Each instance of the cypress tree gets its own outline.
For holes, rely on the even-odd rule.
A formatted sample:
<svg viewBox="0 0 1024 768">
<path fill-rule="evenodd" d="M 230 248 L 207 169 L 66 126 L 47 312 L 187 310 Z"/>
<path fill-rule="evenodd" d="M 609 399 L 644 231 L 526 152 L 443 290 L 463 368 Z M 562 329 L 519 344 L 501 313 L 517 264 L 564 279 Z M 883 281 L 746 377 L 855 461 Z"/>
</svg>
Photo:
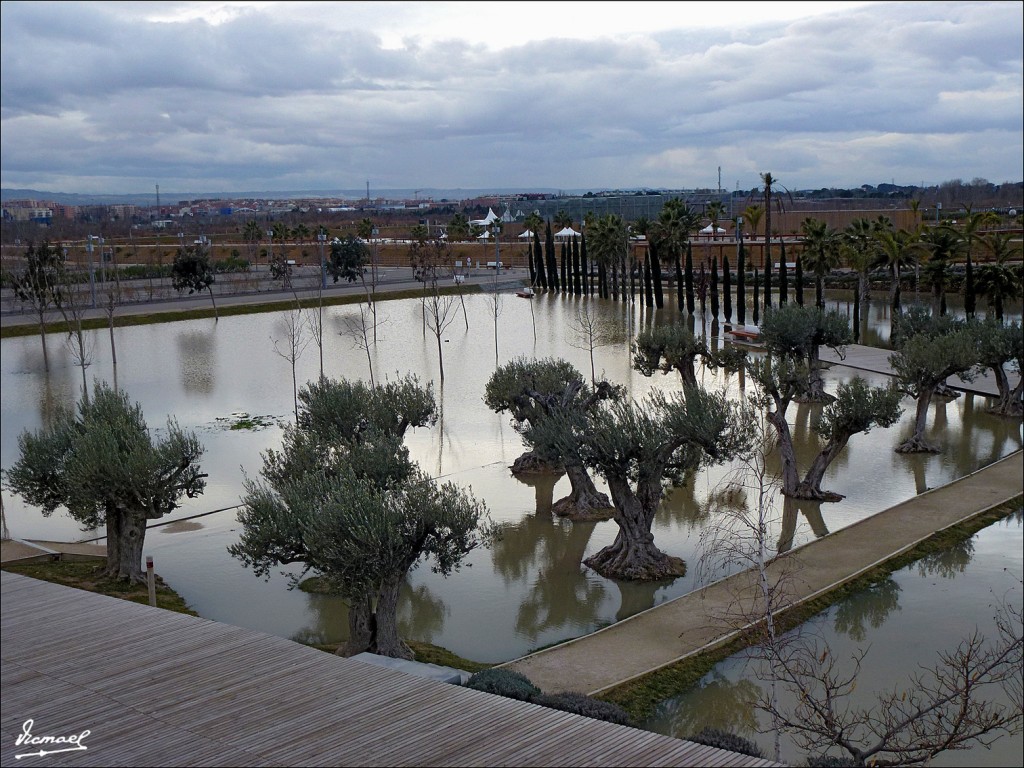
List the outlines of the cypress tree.
<svg viewBox="0 0 1024 768">
<path fill-rule="evenodd" d="M 700 268 L 700 297 L 699 295 L 702 319 L 707 317 L 706 316 L 707 286 L 705 274 L 705 267 L 702 261 Z"/>
<path fill-rule="evenodd" d="M 860 293 L 859 289 L 855 289 L 854 293 L 853 312 L 853 339 L 855 343 L 859 343 L 860 331 Z"/>
<path fill-rule="evenodd" d="M 527 250 L 529 273 L 530 271 L 530 282 L 531 286 L 536 286 L 538 283 L 538 278 L 536 270 L 533 250 L 532 241 L 528 239 L 527 243 L 528 251 Z"/>
<path fill-rule="evenodd" d="M 684 289 L 684 281 L 680 255 L 677 250 L 675 254 L 675 271 L 677 294 L 677 304 L 680 314 L 684 311 L 685 294 Z"/>
<path fill-rule="evenodd" d="M 745 325 L 745 250 L 741 240 L 738 253 L 737 280 L 736 298 L 737 302 L 737 320 L 740 325 Z"/>
<path fill-rule="evenodd" d="M 611 287 L 612 297 L 614 301 L 618 301 L 619 286 L 618 269 L 618 260 L 613 260 L 611 264 Z M 625 296 L 623 296 L 623 300 L 625 300 Z"/>
<path fill-rule="evenodd" d="M 659 256 L 653 243 L 651 243 L 648 252 L 651 264 L 655 306 L 659 309 L 663 308 L 664 304 L 664 298 L 662 282 L 662 274 Z"/>
<path fill-rule="evenodd" d="M 710 300 L 712 317 L 713 321 L 717 320 L 719 309 L 718 280 L 718 275 L 717 260 L 711 259 L 711 266 L 710 291 Z"/>
<path fill-rule="evenodd" d="M 803 286 L 803 274 L 802 261 L 799 253 L 795 259 L 795 289 L 796 303 L 802 307 L 804 303 Z"/>
<path fill-rule="evenodd" d="M 974 318 L 976 311 L 976 295 L 972 261 L 970 252 L 968 251 L 966 260 L 964 286 L 964 307 L 965 313 L 968 318 Z"/>
<path fill-rule="evenodd" d="M 694 279 L 692 257 L 692 249 L 690 243 L 687 242 L 686 250 L 685 277 L 686 305 L 688 313 L 692 316 L 695 310 L 694 293 Z"/>
<path fill-rule="evenodd" d="M 572 240 L 572 286 L 574 295 L 581 295 L 582 289 L 580 267 L 580 255 L 578 238 L 574 236 Z"/>
<path fill-rule="evenodd" d="M 753 323 L 756 327 L 759 322 L 759 306 L 760 302 L 759 289 L 759 277 L 757 268 L 755 266 L 753 277 L 754 284 L 753 289 Z"/>
<path fill-rule="evenodd" d="M 569 281 L 568 258 L 568 250 L 565 246 L 565 241 L 562 241 L 561 253 L 562 263 L 562 293 L 572 293 L 572 285 Z"/>
<path fill-rule="evenodd" d="M 772 264 L 770 258 L 765 262 L 764 283 L 764 310 L 766 311 L 771 308 L 771 296 L 772 282 L 771 278 L 772 270 Z"/>
<path fill-rule="evenodd" d="M 540 286 L 546 290 L 548 285 L 545 265 L 539 235 L 536 231 L 533 234 L 533 252 L 536 264 L 537 274 Z"/>
<path fill-rule="evenodd" d="M 587 296 L 592 295 L 592 288 L 586 249 L 585 235 L 581 234 L 580 239 L 580 258 L 582 273 L 582 278 L 583 294 Z"/>
<path fill-rule="evenodd" d="M 648 307 L 653 307 L 654 303 L 652 281 L 652 272 L 650 264 L 650 254 L 648 253 L 644 259 L 643 270 L 643 279 L 645 299 L 645 305 Z"/>
<path fill-rule="evenodd" d="M 723 255 L 722 259 L 723 269 L 723 305 L 725 322 L 731 323 L 732 315 L 732 297 L 731 274 L 730 266 L 727 256 Z"/>
<path fill-rule="evenodd" d="M 547 222 L 545 244 L 545 253 L 549 283 L 552 290 L 558 291 L 560 287 L 558 277 L 558 269 L 552 230 L 550 220 Z"/>
<path fill-rule="evenodd" d="M 781 243 L 781 250 L 779 270 L 779 305 L 781 306 L 788 303 L 788 272 L 786 260 L 784 240 Z"/>
</svg>

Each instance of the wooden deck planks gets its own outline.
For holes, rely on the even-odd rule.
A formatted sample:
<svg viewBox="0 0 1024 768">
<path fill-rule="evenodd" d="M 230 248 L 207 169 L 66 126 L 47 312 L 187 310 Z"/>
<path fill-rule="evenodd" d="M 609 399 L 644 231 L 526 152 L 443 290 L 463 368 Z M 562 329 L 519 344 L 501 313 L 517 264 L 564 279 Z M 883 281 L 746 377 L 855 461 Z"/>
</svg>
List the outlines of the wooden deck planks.
<svg viewBox="0 0 1024 768">
<path fill-rule="evenodd" d="M 3 573 L 0 624 L 3 634 L 0 671 L 3 705 L 0 717 L 0 765 L 17 765 L 13 743 L 25 719 L 34 718 L 36 734 L 62 735 L 91 729 L 87 751 L 47 756 L 48 766 L 218 765 L 766 765 L 770 764 L 661 736 L 469 690 L 330 655 L 273 636 Z"/>
</svg>

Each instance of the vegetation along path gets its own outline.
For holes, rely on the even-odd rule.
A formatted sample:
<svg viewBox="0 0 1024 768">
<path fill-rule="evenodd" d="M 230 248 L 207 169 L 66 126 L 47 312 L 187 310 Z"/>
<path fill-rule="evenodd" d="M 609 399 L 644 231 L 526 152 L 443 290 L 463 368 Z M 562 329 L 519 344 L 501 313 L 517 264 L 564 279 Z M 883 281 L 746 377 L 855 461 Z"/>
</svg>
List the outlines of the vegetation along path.
<svg viewBox="0 0 1024 768">
<path fill-rule="evenodd" d="M 653 608 L 594 633 L 502 665 L 523 674 L 546 693 L 573 690 L 595 695 L 730 640 L 737 634 L 727 615 L 734 611 L 737 595 L 754 592 L 756 571 L 745 571 Z M 772 561 L 768 571 L 774 581 L 786 574 L 787 604 L 792 605 L 807 601 L 838 587 L 887 560 L 902 554 L 933 534 L 971 518 L 1024 493 L 1024 452 L 1018 451 L 1004 459 L 945 486 L 928 491 L 848 527 L 811 542 Z"/>
</svg>

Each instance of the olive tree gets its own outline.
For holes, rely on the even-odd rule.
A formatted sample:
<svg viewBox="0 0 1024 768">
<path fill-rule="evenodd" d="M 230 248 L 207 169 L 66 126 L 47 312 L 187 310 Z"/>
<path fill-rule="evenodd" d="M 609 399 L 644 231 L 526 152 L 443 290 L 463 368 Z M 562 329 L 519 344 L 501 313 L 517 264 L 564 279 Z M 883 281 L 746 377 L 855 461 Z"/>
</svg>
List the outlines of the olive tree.
<svg viewBox="0 0 1024 768">
<path fill-rule="evenodd" d="M 205 290 L 209 292 L 216 319 L 217 309 L 212 285 L 215 281 L 215 276 L 207 250 L 201 245 L 179 248 L 172 264 L 172 286 L 179 293 L 187 289 L 189 294 Z"/>
<path fill-rule="evenodd" d="M 823 345 L 842 355 L 846 345 L 852 340 L 848 319 L 836 310 L 823 311 L 819 308 L 787 303 L 765 312 L 760 328 L 762 340 L 769 354 L 797 361 L 804 361 L 808 379 L 806 388 L 795 394 L 800 400 L 815 402 L 826 402 L 832 398 L 825 392 L 819 351 Z"/>
<path fill-rule="evenodd" d="M 195 436 L 180 429 L 174 418 L 168 419 L 164 438 L 152 437 L 139 405 L 130 403 L 127 395 L 101 382 L 96 384 L 92 398 L 80 400 L 76 411 L 61 407 L 50 425 L 35 432 L 23 432 L 19 437 L 20 458 L 6 474 L 6 484 L 29 503 L 41 507 L 45 517 L 64 506 L 75 520 L 92 529 L 105 524 L 107 536 L 107 562 L 104 574 L 111 578 L 143 582 L 142 557 L 147 521 L 160 518 L 178 508 L 182 496 L 195 497 L 202 493 L 206 484 L 198 462 L 204 450 Z"/>
<path fill-rule="evenodd" d="M 614 519 L 619 529 L 615 540 L 584 562 L 607 578 L 650 581 L 678 577 L 686 572 L 684 560 L 667 554 L 656 546 L 650 529 L 667 485 L 683 485 L 685 475 L 704 465 L 727 461 L 743 453 L 750 444 L 750 421 L 741 405 L 728 400 L 723 393 L 709 393 L 698 388 L 668 395 L 656 390 L 640 401 L 609 400 L 590 413 L 558 411 L 530 428 L 531 433 L 545 433 L 541 439 L 558 444 L 563 456 L 569 456 L 600 473 L 608 484 L 615 510 Z"/>
<path fill-rule="evenodd" d="M 990 410 L 996 415 L 1020 418 L 1024 412 L 1024 337 L 1021 324 L 1016 322 L 1005 325 L 993 317 L 973 326 L 975 331 L 978 356 L 980 365 L 993 372 L 999 393 L 996 405 Z M 1006 367 L 1017 374 L 1017 384 L 1011 387 Z"/>
<path fill-rule="evenodd" d="M 908 337 L 889 359 L 901 391 L 916 400 L 915 432 L 895 449 L 901 453 L 937 453 L 941 450 L 925 438 L 928 410 L 932 400 L 949 376 L 958 375 L 966 379 L 973 378 L 973 370 L 979 362 L 979 353 L 973 329 L 962 327 L 948 333 L 936 335 L 921 333 Z"/>
<path fill-rule="evenodd" d="M 405 575 L 421 561 L 433 559 L 435 570 L 445 574 L 458 567 L 464 556 L 483 541 L 480 525 L 485 508 L 452 484 L 437 486 L 410 461 L 401 440 L 409 426 L 434 424 L 436 409 L 430 387 L 422 388 L 412 376 L 371 389 L 358 382 L 320 380 L 302 388 L 298 425 L 286 427 L 282 449 L 265 451 L 260 480 L 248 480 L 239 519 L 243 529 L 239 540 L 228 551 L 264 578 L 275 566 L 300 563 L 326 580 L 349 604 L 349 642 L 340 652 L 351 654 L 366 651 L 408 659 L 412 655 L 397 633 L 397 598 Z"/>
<path fill-rule="evenodd" d="M 397 608 L 400 589 L 409 571 L 424 561 L 431 560 L 434 571 L 446 575 L 460 566 L 465 555 L 482 543 L 480 527 L 485 508 L 451 482 L 439 486 L 402 456 L 400 444 L 393 436 L 364 432 L 360 442 L 323 453 L 319 461 L 309 462 L 310 444 L 300 431 L 288 427 L 283 452 L 264 454 L 263 480 L 247 481 L 240 520 L 244 528 L 239 541 L 228 550 L 261 576 L 267 576 L 274 565 L 302 563 L 349 603 L 349 641 L 338 652 L 345 655 L 367 652 L 399 658 L 412 658 L 413 654 L 398 634 Z"/>
<path fill-rule="evenodd" d="M 577 452 L 564 453 L 561 449 L 561 440 L 547 431 L 531 429 L 546 419 L 567 414 L 584 414 L 594 409 L 600 401 L 622 397 L 620 389 L 603 380 L 590 386 L 577 369 L 566 361 L 554 359 L 531 360 L 519 357 L 499 367 L 486 384 L 485 401 L 490 408 L 498 413 L 509 412 L 530 450 L 517 458 L 512 467 L 513 474 L 540 472 L 567 473 L 572 488 L 570 495 L 552 504 L 552 512 L 578 520 L 589 519 L 606 519 L 610 516 L 612 505 L 607 495 L 598 491 Z"/>
<path fill-rule="evenodd" d="M 679 373 L 683 387 L 696 387 L 698 383 L 696 373 L 698 360 L 707 368 L 714 370 L 719 367 L 731 367 L 738 365 L 743 356 L 742 352 L 731 348 L 716 353 L 709 348 L 704 338 L 699 338 L 682 323 L 656 326 L 642 331 L 638 334 L 633 346 L 633 367 L 645 376 L 652 377 L 657 370 L 667 375 L 672 369 Z"/>
</svg>

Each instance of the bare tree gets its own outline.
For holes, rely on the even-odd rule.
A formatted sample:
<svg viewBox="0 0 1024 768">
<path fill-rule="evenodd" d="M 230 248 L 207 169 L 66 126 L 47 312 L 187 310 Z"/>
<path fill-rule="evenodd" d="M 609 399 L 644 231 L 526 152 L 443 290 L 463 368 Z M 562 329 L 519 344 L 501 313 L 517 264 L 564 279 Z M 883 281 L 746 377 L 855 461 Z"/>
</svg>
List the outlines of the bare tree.
<svg viewBox="0 0 1024 768">
<path fill-rule="evenodd" d="M 54 303 L 60 288 L 63 265 L 59 249 L 44 240 L 38 247 L 30 243 L 25 255 L 26 265 L 21 272 L 14 275 L 11 282 L 14 293 L 19 300 L 28 304 L 37 315 L 39 329 L 43 352 L 44 368 L 49 372 L 49 362 L 46 341 L 45 321 L 47 312 Z"/>
<path fill-rule="evenodd" d="M 454 320 L 457 314 L 456 296 L 441 294 L 436 280 L 431 280 L 431 290 L 422 297 L 422 304 L 427 326 L 435 337 L 437 345 L 440 382 L 444 383 L 443 352 L 442 336 Z"/>
<path fill-rule="evenodd" d="M 293 390 L 293 404 L 296 421 L 298 421 L 297 361 L 310 341 L 306 334 L 307 328 L 303 320 L 302 310 L 297 300 L 295 308 L 282 314 L 282 319 L 284 334 L 283 338 L 279 340 L 271 336 L 275 353 L 290 363 L 292 376 Z"/>
<path fill-rule="evenodd" d="M 76 288 L 74 275 L 66 269 L 61 269 L 59 274 L 60 288 L 55 294 L 55 302 L 67 328 L 65 343 L 75 363 L 81 370 L 84 402 L 89 402 L 86 371 L 93 361 L 95 350 L 95 337 L 87 334 L 84 327 L 85 313 L 87 308 L 86 299 Z"/>
<path fill-rule="evenodd" d="M 592 385 L 597 386 L 594 352 L 596 348 L 609 345 L 615 342 L 614 328 L 607 322 L 591 311 L 590 302 L 584 302 L 576 308 L 569 326 L 567 337 L 567 343 L 574 348 L 589 352 Z"/>
<path fill-rule="evenodd" d="M 804 751 L 822 755 L 832 748 L 841 748 L 855 765 L 926 765 L 940 752 L 965 749 L 974 744 L 989 745 L 1000 735 L 1020 733 L 1023 717 L 1021 703 L 1021 666 L 1024 661 L 1024 625 L 1020 608 L 1003 599 L 996 614 L 997 637 L 990 643 L 977 629 L 953 650 L 941 652 L 936 662 L 911 674 L 907 683 L 878 693 L 870 707 L 853 706 L 848 699 L 855 688 L 867 650 L 854 653 L 851 666 L 843 667 L 825 642 L 787 644 L 775 660 L 773 675 L 797 698 L 793 711 L 783 711 L 776 701 L 761 700 L 757 706 L 770 714 Z M 1007 706 L 982 698 L 991 687 L 1001 687 L 1010 698 Z"/>
</svg>

